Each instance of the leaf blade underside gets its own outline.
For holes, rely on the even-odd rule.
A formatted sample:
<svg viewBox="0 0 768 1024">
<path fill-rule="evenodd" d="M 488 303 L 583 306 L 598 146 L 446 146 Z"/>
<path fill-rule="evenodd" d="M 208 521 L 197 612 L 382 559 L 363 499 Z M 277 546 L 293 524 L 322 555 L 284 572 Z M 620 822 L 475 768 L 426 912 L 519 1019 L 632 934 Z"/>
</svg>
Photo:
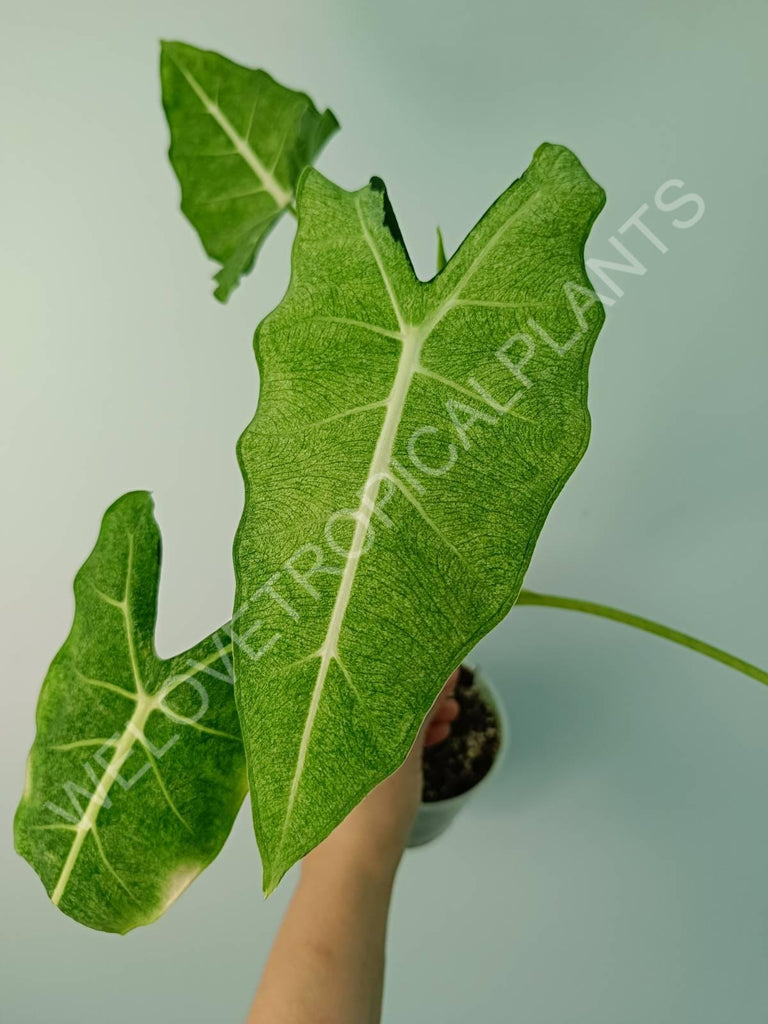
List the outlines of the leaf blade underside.
<svg viewBox="0 0 768 1024">
<path fill-rule="evenodd" d="M 52 662 L 41 691 L 36 715 L 37 733 L 27 763 L 25 789 L 14 820 L 15 847 L 39 875 L 53 902 L 65 913 L 91 928 L 122 933 L 158 918 L 221 849 L 247 790 L 243 751 L 231 686 L 231 641 L 221 630 L 179 656 L 164 660 L 155 654 L 154 637 L 160 564 L 160 535 L 152 513 L 152 499 L 145 491 L 123 495 L 106 511 L 94 550 L 75 577 L 75 613 L 71 632 Z"/>
<path fill-rule="evenodd" d="M 259 327 L 254 341 L 262 386 L 257 413 L 240 440 L 239 457 L 246 485 L 246 503 L 235 545 L 239 629 L 255 639 L 235 649 L 236 697 L 248 762 L 255 827 L 263 862 L 265 892 L 271 892 L 290 865 L 325 837 L 368 791 L 400 765 L 444 680 L 478 640 L 504 616 L 516 599 L 538 535 L 552 503 L 584 452 L 588 440 L 587 365 L 604 314 L 585 273 L 582 247 L 605 196 L 568 150 L 541 146 L 526 174 L 499 198 L 435 279 L 421 283 L 413 271 L 381 182 L 349 194 L 309 169 L 299 185 L 299 231 L 293 248 L 291 284 L 281 304 Z M 569 346 L 575 315 L 582 329 Z"/>
<path fill-rule="evenodd" d="M 217 274 L 215 296 L 224 303 L 244 275 L 249 272 L 268 233 L 292 203 L 297 180 L 303 168 L 314 161 L 331 135 L 338 129 L 338 122 L 330 110 L 320 113 L 306 94 L 283 87 L 264 71 L 245 68 L 212 51 L 201 50 L 182 42 L 161 42 L 162 99 L 171 135 L 169 157 L 182 189 L 182 210 L 197 232 L 208 255 L 223 265 Z"/>
</svg>

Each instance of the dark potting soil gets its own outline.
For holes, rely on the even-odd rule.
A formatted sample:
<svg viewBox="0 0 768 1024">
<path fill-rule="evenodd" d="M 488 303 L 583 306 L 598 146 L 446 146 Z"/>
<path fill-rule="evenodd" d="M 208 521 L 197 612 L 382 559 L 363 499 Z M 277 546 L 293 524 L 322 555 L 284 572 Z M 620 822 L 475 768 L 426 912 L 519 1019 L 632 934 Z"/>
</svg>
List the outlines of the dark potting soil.
<svg viewBox="0 0 768 1024">
<path fill-rule="evenodd" d="M 423 759 L 424 773 L 423 802 L 434 802 L 463 794 L 477 784 L 490 770 L 500 744 L 499 724 L 493 711 L 483 699 L 474 684 L 474 673 L 462 664 L 455 694 L 461 710 L 458 717 L 452 724 L 450 736 L 440 743 L 425 749 Z"/>
</svg>

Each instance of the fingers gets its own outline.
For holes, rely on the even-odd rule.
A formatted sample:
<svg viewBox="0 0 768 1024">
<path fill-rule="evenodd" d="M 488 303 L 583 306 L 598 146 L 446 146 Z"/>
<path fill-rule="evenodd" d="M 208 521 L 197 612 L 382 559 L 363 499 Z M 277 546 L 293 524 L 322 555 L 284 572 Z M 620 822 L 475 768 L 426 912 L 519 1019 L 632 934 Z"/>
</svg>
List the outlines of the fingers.
<svg viewBox="0 0 768 1024">
<path fill-rule="evenodd" d="M 457 668 L 448 679 L 436 702 L 425 733 L 425 746 L 433 746 L 447 739 L 450 734 L 450 723 L 456 720 L 460 712 L 460 708 L 458 702 L 453 695 L 455 691 L 459 676 L 459 669 Z"/>
<path fill-rule="evenodd" d="M 430 722 L 430 726 L 442 723 L 449 723 L 455 720 L 459 714 L 459 705 L 457 699 L 452 697 L 443 697 L 433 713 Z"/>
<path fill-rule="evenodd" d="M 459 713 L 459 706 L 454 696 L 459 677 L 460 668 L 457 668 L 450 676 L 434 704 L 430 719 L 430 725 L 441 723 L 451 722 L 457 718 Z"/>
<path fill-rule="evenodd" d="M 454 694 L 460 675 L 460 670 L 461 666 L 456 668 L 447 681 L 443 689 L 441 696 L 451 696 Z"/>
<path fill-rule="evenodd" d="M 449 678 L 434 703 L 430 714 L 427 719 L 431 723 L 435 721 L 451 721 L 458 715 L 458 706 L 453 695 L 455 691 L 459 676 L 459 669 L 456 669 Z M 456 704 L 456 710 L 446 716 L 446 708 L 450 708 Z"/>
<path fill-rule="evenodd" d="M 450 735 L 450 723 L 439 723 L 437 724 L 431 724 L 427 731 L 424 746 L 429 747 L 442 742 Z"/>
</svg>

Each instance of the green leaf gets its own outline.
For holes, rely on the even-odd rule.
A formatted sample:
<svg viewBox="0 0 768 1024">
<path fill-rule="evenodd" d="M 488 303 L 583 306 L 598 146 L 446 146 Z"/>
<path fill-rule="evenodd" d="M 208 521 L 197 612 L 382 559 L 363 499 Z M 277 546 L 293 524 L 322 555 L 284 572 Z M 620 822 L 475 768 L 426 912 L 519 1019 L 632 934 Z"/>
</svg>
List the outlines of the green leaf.
<svg viewBox="0 0 768 1024">
<path fill-rule="evenodd" d="M 441 229 L 438 226 L 437 231 L 437 266 L 438 272 L 443 270 L 447 264 L 448 260 L 447 259 L 444 245 L 444 241 Z"/>
<path fill-rule="evenodd" d="M 156 656 L 154 640 L 160 561 L 160 534 L 152 514 L 152 500 L 145 491 L 125 494 L 107 510 L 95 548 L 75 577 L 75 613 L 71 632 L 51 664 L 38 702 L 36 738 L 28 760 L 25 787 L 14 824 L 16 850 L 34 867 L 54 903 L 65 913 L 92 928 L 122 933 L 158 918 L 220 850 L 230 830 L 247 788 L 243 753 L 231 683 L 231 639 L 224 629 L 186 652 L 166 661 Z"/>
<path fill-rule="evenodd" d="M 250 271 L 263 241 L 285 211 L 292 208 L 295 187 L 301 171 L 315 160 L 329 137 L 338 129 L 338 122 L 330 110 L 320 114 L 306 94 L 283 87 L 264 71 L 245 68 L 214 52 L 201 50 L 180 42 L 161 43 L 161 74 L 163 102 L 171 134 L 170 159 L 182 188 L 182 210 L 197 231 L 207 254 L 223 266 L 215 277 L 218 284 L 214 295 L 225 302 L 243 275 Z"/>
<path fill-rule="evenodd" d="M 299 228 L 293 251 L 291 284 L 282 303 L 261 325 L 254 340 L 262 384 L 258 412 L 240 440 L 239 457 L 246 484 L 246 503 L 235 544 L 237 628 L 249 641 L 235 648 L 236 696 L 249 770 L 255 826 L 263 861 L 265 891 L 270 892 L 290 865 L 325 837 L 367 792 L 401 764 L 431 704 L 454 666 L 512 607 L 549 508 L 587 447 L 587 367 L 604 312 L 584 272 L 583 245 L 605 196 L 569 150 L 547 144 L 538 150 L 528 171 L 497 200 L 438 276 L 425 284 L 415 276 L 381 181 L 349 194 L 309 169 L 298 187 Z"/>
</svg>

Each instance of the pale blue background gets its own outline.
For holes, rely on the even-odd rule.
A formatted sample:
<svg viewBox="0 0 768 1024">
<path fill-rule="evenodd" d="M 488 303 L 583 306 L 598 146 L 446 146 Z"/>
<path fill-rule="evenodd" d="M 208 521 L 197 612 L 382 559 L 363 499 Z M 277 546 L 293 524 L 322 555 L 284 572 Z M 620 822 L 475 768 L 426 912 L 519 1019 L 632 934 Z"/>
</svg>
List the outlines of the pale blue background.
<svg viewBox="0 0 768 1024">
<path fill-rule="evenodd" d="M 89 932 L 53 910 L 33 873 L 10 850 L 9 822 L 18 797 L 40 679 L 71 621 L 71 578 L 94 540 L 101 512 L 118 494 L 135 487 L 153 488 L 166 542 L 159 644 L 165 653 L 188 645 L 228 617 L 232 594 L 230 546 L 242 499 L 233 442 L 255 408 L 257 378 L 249 344 L 254 326 L 283 293 L 292 226 L 283 224 L 254 275 L 223 309 L 210 296 L 209 266 L 177 207 L 179 191 L 165 159 L 166 129 L 157 98 L 157 38 L 182 38 L 268 70 L 335 109 L 344 127 L 320 163 L 327 174 L 351 189 L 375 172 L 386 179 L 419 272 L 431 275 L 437 222 L 452 248 L 545 138 L 572 146 L 610 195 L 589 250 L 607 256 L 607 238 L 666 178 L 681 178 L 708 203 L 704 219 L 689 232 L 675 231 L 659 213 L 648 220 L 671 248 L 666 256 L 627 239 L 649 268 L 610 313 L 596 352 L 592 380 L 594 442 L 545 529 L 528 580 L 532 587 L 607 601 L 662 619 L 767 665 L 768 522 L 765 289 L 766 13 L 763 2 L 572 2 L 295 0 L 203 3 L 34 0 L 6 6 L 0 48 L 2 91 L 2 449 L 4 485 L 0 616 L 4 631 L 2 695 L 2 1020 L 15 1024 L 126 1024 L 138 1019 L 183 1024 L 241 1021 L 291 888 L 291 878 L 265 906 L 259 892 L 259 867 L 246 814 L 222 856 L 159 924 L 121 939 Z M 564 613 L 526 608 L 515 613 L 480 645 L 479 657 L 502 689 L 512 724 L 512 749 L 503 770 L 438 845 L 409 855 L 402 869 L 391 924 L 385 1020 L 392 1024 L 763 1024 L 768 1006 L 768 693 L 757 684 L 653 638 Z"/>
</svg>

